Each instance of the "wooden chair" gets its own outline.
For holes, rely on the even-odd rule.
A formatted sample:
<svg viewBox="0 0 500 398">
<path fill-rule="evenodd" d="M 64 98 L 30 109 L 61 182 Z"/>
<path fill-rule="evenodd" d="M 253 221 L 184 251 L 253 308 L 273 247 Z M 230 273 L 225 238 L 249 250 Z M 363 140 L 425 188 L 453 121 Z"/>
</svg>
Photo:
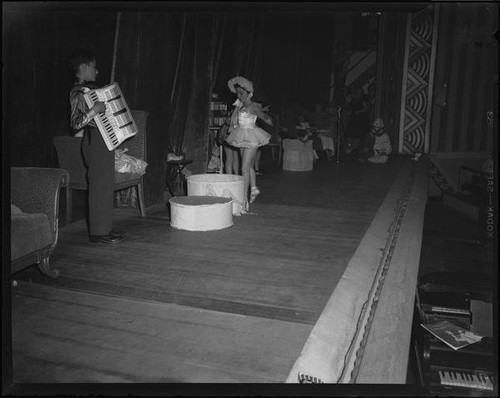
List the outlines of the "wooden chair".
<svg viewBox="0 0 500 398">
<path fill-rule="evenodd" d="M 282 161 L 282 155 L 283 151 L 282 142 L 281 138 L 278 138 L 278 142 L 270 142 L 267 146 L 271 147 L 271 153 L 272 159 L 276 161 L 277 159 L 278 165 L 280 165 L 281 167 Z"/>
<path fill-rule="evenodd" d="M 55 136 L 54 143 L 61 168 L 67 170 L 70 176 L 70 182 L 68 187 L 66 187 L 66 222 L 70 224 L 72 215 L 72 190 L 88 190 L 87 171 L 81 151 L 81 144 L 82 138 L 70 136 Z M 120 148 L 128 148 L 127 154 L 140 159 L 146 159 L 146 127 L 148 112 L 137 110 L 131 110 L 133 116 L 138 128 L 138 133 L 121 144 Z M 115 172 L 115 192 L 132 187 L 136 187 L 140 211 L 142 216 L 146 216 L 146 210 L 144 200 L 144 193 L 143 176 L 131 173 L 119 173 Z"/>
</svg>

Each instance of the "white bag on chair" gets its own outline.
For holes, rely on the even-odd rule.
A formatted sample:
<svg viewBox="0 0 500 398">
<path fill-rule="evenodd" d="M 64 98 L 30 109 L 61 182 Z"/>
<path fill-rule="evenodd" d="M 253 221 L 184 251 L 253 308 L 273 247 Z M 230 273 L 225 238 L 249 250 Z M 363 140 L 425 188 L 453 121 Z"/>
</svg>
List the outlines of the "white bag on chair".
<svg viewBox="0 0 500 398">
<path fill-rule="evenodd" d="M 142 176 L 146 173 L 147 162 L 141 159 L 125 154 L 128 150 L 128 148 L 122 149 L 115 149 L 115 171 L 121 173 L 129 173 L 138 174 Z"/>
</svg>

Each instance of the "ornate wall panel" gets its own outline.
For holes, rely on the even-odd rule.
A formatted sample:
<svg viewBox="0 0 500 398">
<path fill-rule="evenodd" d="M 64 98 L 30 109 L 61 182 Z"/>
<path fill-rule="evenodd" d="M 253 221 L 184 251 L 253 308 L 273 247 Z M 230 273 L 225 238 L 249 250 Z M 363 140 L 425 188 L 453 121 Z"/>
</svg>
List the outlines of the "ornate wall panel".
<svg viewBox="0 0 500 398">
<path fill-rule="evenodd" d="M 432 92 L 437 34 L 438 8 L 430 6 L 425 9 L 416 13 L 408 13 L 405 55 L 403 77 L 399 136 L 399 152 L 405 154 L 412 154 L 416 152 L 427 153 L 429 146 L 429 135 L 431 116 Z"/>
</svg>

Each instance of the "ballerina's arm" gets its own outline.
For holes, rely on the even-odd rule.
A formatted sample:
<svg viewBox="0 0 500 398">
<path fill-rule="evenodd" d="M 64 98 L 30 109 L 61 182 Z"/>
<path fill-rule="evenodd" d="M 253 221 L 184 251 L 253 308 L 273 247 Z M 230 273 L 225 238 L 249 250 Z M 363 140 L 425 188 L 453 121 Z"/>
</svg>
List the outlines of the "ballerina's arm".
<svg viewBox="0 0 500 398">
<path fill-rule="evenodd" d="M 271 126 L 273 126 L 272 118 L 266 113 L 263 110 L 261 105 L 256 103 L 252 103 L 250 110 L 253 113 L 259 118 L 263 120 L 263 121 Z"/>
</svg>

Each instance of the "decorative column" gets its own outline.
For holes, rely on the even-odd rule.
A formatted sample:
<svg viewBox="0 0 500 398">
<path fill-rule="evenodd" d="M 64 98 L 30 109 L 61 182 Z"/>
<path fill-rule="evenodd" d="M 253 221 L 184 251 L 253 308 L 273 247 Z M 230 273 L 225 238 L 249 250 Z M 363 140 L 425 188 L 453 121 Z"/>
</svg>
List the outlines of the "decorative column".
<svg viewBox="0 0 500 398">
<path fill-rule="evenodd" d="M 433 82 L 434 78 L 434 69 L 437 39 L 438 16 L 439 6 L 431 5 L 421 11 L 408 14 L 407 21 L 405 53 L 401 101 L 401 108 L 399 130 L 399 146 L 398 151 L 403 154 L 424 153 L 429 153 L 429 142 L 431 118 Z"/>
</svg>

